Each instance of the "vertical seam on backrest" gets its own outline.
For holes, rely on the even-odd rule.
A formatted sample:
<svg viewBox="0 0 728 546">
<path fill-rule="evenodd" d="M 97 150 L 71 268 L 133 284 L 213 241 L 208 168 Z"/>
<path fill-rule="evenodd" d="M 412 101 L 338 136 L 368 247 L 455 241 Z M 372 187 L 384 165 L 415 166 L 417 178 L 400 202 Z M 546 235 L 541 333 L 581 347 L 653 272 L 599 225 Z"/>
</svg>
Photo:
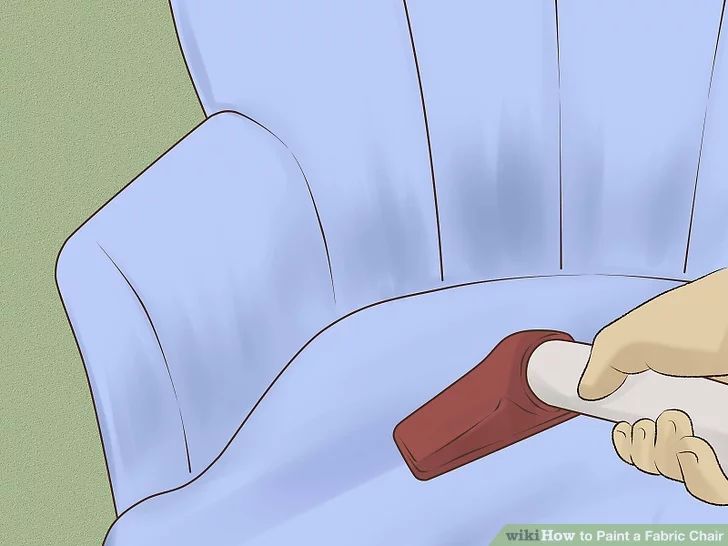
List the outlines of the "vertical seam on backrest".
<svg viewBox="0 0 728 546">
<path fill-rule="evenodd" d="M 563 271 L 564 262 L 563 239 L 563 155 L 562 107 L 561 86 L 561 69 L 560 46 L 560 36 L 559 19 L 558 0 L 554 0 L 555 33 L 556 45 L 557 77 L 558 120 L 558 167 L 559 189 L 559 269 Z"/>
<path fill-rule="evenodd" d="M 437 192 L 436 181 L 429 124 L 423 85 L 413 32 L 407 2 L 407 0 L 403 0 L 403 4 L 408 31 L 410 40 L 417 78 L 426 137 L 433 196 L 435 212 L 436 225 L 438 249 L 439 267 L 440 280 L 444 282 L 444 272 L 439 206 Z"/>
<path fill-rule="evenodd" d="M 716 63 L 726 5 L 726 0 L 723 0 L 716 38 L 712 61 L 703 120 L 702 125 L 699 149 L 692 198 L 684 261 L 683 273 L 687 272 L 689 253 L 692 231 L 700 170 L 709 108 Z"/>
</svg>

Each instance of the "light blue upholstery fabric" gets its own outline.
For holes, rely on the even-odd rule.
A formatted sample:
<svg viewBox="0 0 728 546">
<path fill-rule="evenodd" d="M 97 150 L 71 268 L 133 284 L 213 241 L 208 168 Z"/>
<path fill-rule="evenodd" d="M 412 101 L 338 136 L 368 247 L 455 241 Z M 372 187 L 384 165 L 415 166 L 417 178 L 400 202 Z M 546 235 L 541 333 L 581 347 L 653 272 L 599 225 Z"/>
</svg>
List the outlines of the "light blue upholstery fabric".
<svg viewBox="0 0 728 546">
<path fill-rule="evenodd" d="M 559 109 L 556 26 L 552 2 L 524 1 L 483 2 L 458 0 L 453 2 L 408 1 L 419 61 L 431 135 L 441 222 L 444 270 L 447 282 L 460 282 L 496 276 L 558 271 L 559 265 Z"/>
<path fill-rule="evenodd" d="M 559 2 L 563 163 L 564 233 L 564 262 L 569 269 L 595 271 L 625 271 L 663 275 L 682 275 L 713 58 L 721 11 L 721 2 L 647 1 L 563 0 Z"/>
<path fill-rule="evenodd" d="M 230 447 L 211 468 L 190 485 L 139 504 L 119 519 L 107 539 L 108 546 L 168 544 L 264 545 L 303 544 L 351 545 L 394 544 L 425 546 L 486 544 L 506 522 L 725 522 L 725 509 L 703 504 L 687 494 L 682 484 L 644 474 L 622 463 L 613 452 L 609 423 L 582 417 L 425 483 L 414 479 L 392 440 L 392 429 L 403 418 L 472 367 L 506 334 L 525 328 L 555 328 L 572 332 L 576 339 L 590 340 L 597 329 L 637 304 L 680 283 L 619 277 L 556 277 L 493 282 L 439 291 L 379 305 L 351 316 L 324 332 L 293 361 L 238 433 Z"/>
<path fill-rule="evenodd" d="M 722 512 L 697 503 L 673 484 L 632 473 L 613 457 L 606 425 L 581 419 L 427 484 L 414 482 L 389 437 L 396 422 L 477 362 L 504 335 L 526 327 L 562 328 L 587 341 L 609 320 L 673 284 L 637 276 L 690 280 L 728 264 L 728 55 L 720 30 L 724 0 L 600 0 L 306 1 L 171 0 L 185 58 L 208 119 L 102 209 L 68 241 L 59 259 L 58 282 L 90 378 L 119 512 L 150 495 L 181 486 L 209 467 L 199 479 L 179 490 L 143 502 L 124 515 L 112 531 L 111 544 L 177 543 L 286 544 L 301 536 L 317 536 L 322 544 L 481 544 L 505 520 L 716 521 Z M 358 307 L 416 292 L 502 277 L 557 275 L 568 277 L 482 284 L 386 303 L 342 320 L 307 346 L 312 335 Z M 262 395 L 263 401 L 217 462 L 213 462 Z M 582 451 L 559 452 L 561 442 L 576 443 L 586 438 Z M 266 396 L 272 380 L 306 346 Z"/>
<path fill-rule="evenodd" d="M 339 304 L 348 309 L 410 290 L 428 287 L 439 278 L 437 231 L 426 136 L 407 24 L 402 5 L 395 1 L 331 2 L 327 0 L 244 2 L 233 1 L 173 2 L 178 27 L 192 73 L 207 113 L 231 108 L 250 116 L 276 133 L 297 156 L 310 182 L 328 238 Z"/>
<path fill-rule="evenodd" d="M 692 278 L 726 266 L 728 262 L 728 87 L 728 49 L 722 45 L 718 50 L 706 117 L 704 145 L 702 150 L 696 195 L 694 222 L 690 242 L 690 249 L 687 264 L 687 272 Z M 722 37 L 726 35 L 728 22 L 724 17 Z"/>
<path fill-rule="evenodd" d="M 209 119 L 138 178 L 76 232 L 61 252 L 57 275 L 65 306 L 85 361 L 95 400 L 118 511 L 149 494 L 186 482 L 210 463 L 280 368 L 322 324 L 333 318 L 333 298 L 324 245 L 306 183 L 289 151 L 265 130 L 237 114 L 219 114 Z"/>
<path fill-rule="evenodd" d="M 451 282 L 562 269 L 573 272 L 629 272 L 653 275 L 683 275 L 691 226 L 728 238 L 721 207 L 697 206 L 691 223 L 693 194 L 698 180 L 698 202 L 728 199 L 720 179 L 725 135 L 720 120 L 726 85 L 719 85 L 725 63 L 717 46 L 723 1 L 647 0 L 636 4 L 628 0 L 492 1 L 460 0 L 444 3 L 409 0 L 408 7 L 427 115 L 437 193 L 444 277 Z M 179 31 L 190 68 L 208 113 L 230 108 L 253 116 L 277 132 L 302 161 L 315 193 L 320 193 L 322 220 L 330 234 L 334 271 L 342 301 L 357 305 L 420 287 L 434 276 L 431 255 L 437 240 L 430 229 L 419 229 L 435 221 L 429 183 L 423 117 L 404 4 L 385 0 L 331 7 L 328 3 L 254 2 L 173 0 Z M 710 258 L 716 253 L 695 248 L 695 275 L 728 263 Z M 404 248 L 418 256 L 420 268 L 416 274 L 395 257 Z M 711 245 L 712 235 L 695 236 L 694 245 Z M 372 201 L 361 196 L 376 192 L 383 198 Z"/>
</svg>

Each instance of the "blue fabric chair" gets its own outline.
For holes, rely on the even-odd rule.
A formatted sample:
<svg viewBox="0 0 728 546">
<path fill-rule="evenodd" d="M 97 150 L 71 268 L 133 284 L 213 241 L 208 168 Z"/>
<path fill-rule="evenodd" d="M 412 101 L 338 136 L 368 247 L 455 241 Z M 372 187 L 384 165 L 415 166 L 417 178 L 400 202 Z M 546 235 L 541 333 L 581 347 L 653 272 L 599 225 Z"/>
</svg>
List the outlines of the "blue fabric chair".
<svg viewBox="0 0 728 546">
<path fill-rule="evenodd" d="M 71 235 L 59 257 L 56 279 L 89 376 L 119 518 L 108 534 L 107 544 L 406 544 L 410 545 L 483 544 L 508 522 L 725 522 L 726 511 L 694 500 L 676 483 L 639 473 L 613 455 L 608 424 L 581 417 L 426 483 L 413 479 L 390 437 L 397 422 L 477 363 L 504 335 L 525 328 L 557 328 L 589 342 L 599 329 L 637 304 L 728 263 L 728 51 L 722 43 L 723 1 L 645 0 L 474 1 L 372 0 L 366 2 L 175 0 L 171 4 L 182 49 L 207 118 Z"/>
</svg>

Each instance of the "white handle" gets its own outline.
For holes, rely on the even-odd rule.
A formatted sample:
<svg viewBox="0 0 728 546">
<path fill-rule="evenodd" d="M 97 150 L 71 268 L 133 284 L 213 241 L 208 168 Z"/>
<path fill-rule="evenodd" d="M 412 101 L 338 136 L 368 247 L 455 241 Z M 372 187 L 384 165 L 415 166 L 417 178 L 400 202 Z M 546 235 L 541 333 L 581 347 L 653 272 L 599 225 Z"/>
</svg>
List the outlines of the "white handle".
<svg viewBox="0 0 728 546">
<path fill-rule="evenodd" d="M 585 401 L 577 395 L 577 385 L 590 355 L 591 345 L 562 341 L 548 341 L 539 346 L 533 353 L 528 364 L 527 377 L 530 388 L 543 401 L 553 406 L 614 422 L 625 421 L 632 423 L 642 418 L 656 419 L 663 410 L 670 409 L 680 409 L 689 415 L 693 423 L 695 434 L 707 440 L 713 447 L 722 465 L 728 465 L 728 386 L 711 380 L 700 378 L 679 378 L 662 375 L 651 371 L 629 376 L 624 384 L 613 394 L 599 401 Z"/>
</svg>

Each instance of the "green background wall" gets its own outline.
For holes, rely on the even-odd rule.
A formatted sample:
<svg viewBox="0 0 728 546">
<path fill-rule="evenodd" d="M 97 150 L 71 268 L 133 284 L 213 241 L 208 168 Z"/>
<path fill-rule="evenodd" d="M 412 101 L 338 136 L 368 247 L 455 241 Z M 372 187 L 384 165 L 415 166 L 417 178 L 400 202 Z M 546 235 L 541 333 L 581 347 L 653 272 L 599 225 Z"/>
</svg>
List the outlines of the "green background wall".
<svg viewBox="0 0 728 546">
<path fill-rule="evenodd" d="M 83 369 L 54 284 L 54 261 L 64 239 L 106 200 L 203 118 L 178 48 L 168 4 L 165 0 L 125 0 L 121 3 L 96 0 L 3 0 L 0 14 L 0 324 L 0 545 L 99 545 L 114 516 L 94 414 Z"/>
</svg>

